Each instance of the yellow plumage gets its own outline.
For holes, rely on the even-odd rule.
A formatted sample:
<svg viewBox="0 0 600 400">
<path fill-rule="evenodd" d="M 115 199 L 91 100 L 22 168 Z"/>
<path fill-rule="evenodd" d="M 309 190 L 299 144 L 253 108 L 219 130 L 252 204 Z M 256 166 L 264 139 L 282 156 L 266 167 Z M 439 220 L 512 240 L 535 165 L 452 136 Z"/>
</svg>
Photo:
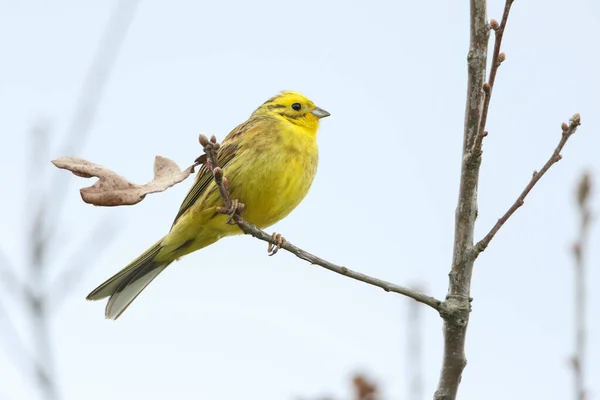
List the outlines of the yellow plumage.
<svg viewBox="0 0 600 400">
<path fill-rule="evenodd" d="M 294 92 L 283 92 L 261 105 L 246 121 L 235 128 L 222 142 L 217 155 L 219 163 L 229 181 L 230 196 L 245 204 L 243 217 L 260 228 L 266 228 L 288 215 L 307 194 L 317 170 L 318 156 L 316 137 L 320 118 L 330 115 L 304 96 Z M 217 212 L 216 208 L 223 205 L 211 172 L 203 166 L 182 204 L 169 233 L 126 267 L 89 294 L 87 300 L 95 300 L 110 297 L 106 307 L 106 318 L 116 319 L 154 278 L 176 259 L 212 244 L 223 237 L 242 233 L 237 225 L 226 224 L 227 216 Z"/>
</svg>

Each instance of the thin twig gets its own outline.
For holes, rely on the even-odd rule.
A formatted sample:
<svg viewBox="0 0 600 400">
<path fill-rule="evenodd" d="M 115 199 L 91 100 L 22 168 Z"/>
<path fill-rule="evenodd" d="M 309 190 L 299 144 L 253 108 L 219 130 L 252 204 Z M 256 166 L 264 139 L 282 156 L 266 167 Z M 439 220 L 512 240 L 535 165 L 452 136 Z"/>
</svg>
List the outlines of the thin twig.
<svg viewBox="0 0 600 400">
<path fill-rule="evenodd" d="M 587 335 L 586 326 L 587 295 L 586 282 L 585 254 L 587 247 L 589 229 L 592 218 L 589 206 L 591 189 L 591 178 L 589 174 L 585 172 L 577 188 L 577 200 L 580 220 L 578 237 L 573 246 L 573 250 L 575 273 L 575 302 L 574 307 L 575 343 L 575 350 L 571 360 L 573 370 L 574 382 L 574 400 L 586 400 L 587 394 L 585 380 L 585 362 Z"/>
<path fill-rule="evenodd" d="M 492 56 L 492 60 L 488 82 L 483 85 L 484 95 L 484 99 L 480 121 L 477 135 L 475 139 L 473 150 L 480 153 L 483 139 L 487 135 L 486 126 L 489 107 L 496 77 L 499 67 L 506 58 L 505 53 L 501 53 L 501 46 L 504 32 L 512 4 L 514 0 L 507 0 L 505 4 L 503 15 L 500 24 L 495 20 L 491 20 L 490 25 L 495 33 L 495 42 Z"/>
<path fill-rule="evenodd" d="M 441 371 L 437 388 L 434 396 L 435 400 L 452 400 L 456 398 L 463 371 L 466 365 L 465 346 L 467 328 L 470 314 L 470 290 L 474 259 L 469 253 L 473 243 L 474 229 L 477 212 L 477 192 L 481 159 L 481 151 L 474 151 L 474 146 L 480 124 L 484 97 L 483 85 L 485 80 L 489 35 L 490 31 L 487 22 L 485 0 L 470 0 L 470 40 L 468 58 L 468 75 L 461 171 L 458 201 L 455 217 L 455 228 L 452 264 L 449 279 L 448 293 L 440 313 L 443 318 L 444 348 Z"/>
<path fill-rule="evenodd" d="M 560 153 L 570 137 L 576 132 L 577 128 L 581 123 L 581 119 L 579 114 L 575 114 L 570 120 L 570 124 L 563 123 L 562 128 L 562 136 L 555 150 L 539 172 L 535 170 L 530 181 L 511 207 L 506 212 L 496 223 L 485 237 L 478 242 L 474 248 L 474 256 L 477 257 L 480 253 L 486 249 L 490 242 L 501 228 L 515 212 L 519 208 L 523 205 L 525 199 L 529 193 L 537 183 L 555 163 L 559 161 L 562 157 Z"/>
<path fill-rule="evenodd" d="M 429 306 L 440 312 L 441 301 L 418 291 L 398 285 L 351 270 L 346 267 L 334 264 L 301 249 L 287 241 L 281 245 L 281 248 L 312 264 L 317 265 L 329 270 L 348 277 L 383 289 L 388 292 L 392 292 L 404 295 Z M 210 141 L 201 134 L 200 141 L 207 156 L 207 161 L 206 166 L 211 169 L 215 177 L 215 181 L 219 189 L 222 200 L 225 205 L 224 210 L 230 210 L 232 203 L 227 186 L 227 181 L 218 165 L 217 154 L 218 144 L 213 136 Z M 244 233 L 271 244 L 277 245 L 277 241 L 273 236 L 268 234 L 245 220 L 239 212 L 235 212 L 231 217 Z"/>
</svg>

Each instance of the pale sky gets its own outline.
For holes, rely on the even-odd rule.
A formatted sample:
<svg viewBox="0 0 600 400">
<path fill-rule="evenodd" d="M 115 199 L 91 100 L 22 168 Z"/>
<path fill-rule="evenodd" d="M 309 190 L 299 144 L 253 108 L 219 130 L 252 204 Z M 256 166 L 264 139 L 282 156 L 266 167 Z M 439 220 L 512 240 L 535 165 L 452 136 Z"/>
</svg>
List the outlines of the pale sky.
<svg viewBox="0 0 600 400">
<path fill-rule="evenodd" d="M 262 0 L 209 2 L 144 0 L 140 3 L 104 95 L 95 124 L 79 156 L 107 166 L 139 184 L 150 180 L 154 155 L 167 156 L 185 168 L 201 153 L 196 138 L 201 132 L 222 138 L 267 98 L 284 89 L 301 91 L 332 115 L 321 123 L 319 171 L 307 199 L 286 219 L 268 230 L 281 232 L 293 243 L 328 260 L 403 285 L 419 283 L 439 299 L 446 294 L 460 166 L 468 42 L 468 2 L 324 1 L 283 2 Z M 65 400 L 132 399 L 291 399 L 329 394 L 348 400 L 350 373 L 364 370 L 381 384 L 385 400 L 406 399 L 408 383 L 406 314 L 409 300 L 311 265 L 285 252 L 267 258 L 266 244 L 249 237 L 229 238 L 180 260 L 153 282 L 117 322 L 104 320 L 104 303 L 84 301 L 88 292 L 140 254 L 166 232 L 192 180 L 186 181 L 133 207 L 102 209 L 82 203 L 77 189 L 93 182 L 70 175 L 66 206 L 55 237 L 60 245 L 49 268 L 52 278 L 80 246 L 98 221 L 109 219 L 118 230 L 108 248 L 82 261 L 83 278 L 53 315 L 52 328 L 60 391 Z M 569 399 L 572 381 L 567 361 L 572 349 L 572 260 L 570 248 L 576 229 L 573 187 L 584 168 L 595 172 L 600 187 L 600 90 L 598 42 L 600 38 L 600 3 L 592 0 L 552 1 L 515 1 L 502 47 L 508 56 L 500 70 L 492 101 L 482 167 L 476 237 L 481 237 L 517 197 L 535 169 L 540 169 L 559 141 L 561 123 L 579 111 L 583 124 L 564 150 L 562 161 L 554 166 L 480 258 L 473 275 L 473 312 L 467 337 L 467 365 L 460 388 L 460 399 Z M 47 184 L 54 174 L 68 174 L 50 166 L 72 117 L 82 81 L 116 2 L 0 0 L 0 132 L 4 149 L 0 161 L 0 247 L 15 265 L 25 265 L 28 183 Z M 587 372 L 593 396 L 598 397 L 600 384 L 590 378 L 600 374 L 600 296 L 594 288 L 600 277 L 599 227 L 595 225 L 589 255 L 589 345 Z M 423 307 L 423 370 L 426 399 L 435 391 L 442 357 L 442 321 L 435 312 Z M 14 364 L 6 335 L 0 336 L 0 399 L 36 399 L 36 393 Z M 31 168 L 29 130 L 39 118 L 49 123 L 52 135 L 46 155 Z M 1 295 L 24 336 L 29 327 L 13 298 Z M 500 19 L 504 1 L 489 1 L 489 16 Z M 592 206 L 600 213 L 600 195 L 596 194 Z M 0 319 L 0 334 L 8 331 Z"/>
</svg>

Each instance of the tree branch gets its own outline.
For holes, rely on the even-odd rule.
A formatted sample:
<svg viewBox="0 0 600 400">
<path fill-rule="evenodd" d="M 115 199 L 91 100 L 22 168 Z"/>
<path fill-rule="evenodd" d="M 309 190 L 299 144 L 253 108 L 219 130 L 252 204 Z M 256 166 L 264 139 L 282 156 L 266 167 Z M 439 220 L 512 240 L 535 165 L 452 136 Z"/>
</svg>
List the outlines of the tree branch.
<svg viewBox="0 0 600 400">
<path fill-rule="evenodd" d="M 489 32 L 486 17 L 486 0 L 470 0 L 470 44 L 468 56 L 468 76 L 462 160 L 458 202 L 455 218 L 455 229 L 452 268 L 449 275 L 449 285 L 447 297 L 440 312 L 444 320 L 444 352 L 441 372 L 437 389 L 434 396 L 436 400 L 455 400 L 463 371 L 466 365 L 465 346 L 466 334 L 470 311 L 470 287 L 474 259 L 471 255 L 477 207 L 477 192 L 481 159 L 481 141 L 476 141 L 480 128 L 482 111 L 484 103 L 484 92 L 483 88 L 486 72 Z"/>
<path fill-rule="evenodd" d="M 286 240 L 281 246 L 281 248 L 312 264 L 320 266 L 331 271 L 348 277 L 380 288 L 388 292 L 398 293 L 411 298 L 418 302 L 425 304 L 440 312 L 441 301 L 416 290 L 401 286 L 351 270 L 347 267 L 334 264 L 301 249 L 295 246 Z M 224 204 L 223 213 L 230 211 L 233 203 L 229 196 L 227 179 L 224 177 L 223 172 L 218 166 L 217 155 L 216 151 L 219 147 L 215 137 L 211 137 L 210 142 L 204 135 L 200 135 L 200 142 L 204 149 L 206 156 L 205 165 L 213 172 L 217 186 Z M 271 244 L 277 245 L 277 241 L 273 236 L 268 234 L 245 220 L 242 216 L 240 212 L 234 212 L 230 215 L 232 220 L 244 233 Z M 198 159 L 203 159 L 203 156 Z"/>
<path fill-rule="evenodd" d="M 504 32 L 513 0 L 506 0 L 503 16 L 500 24 L 492 19 L 489 28 L 486 22 L 486 0 L 470 0 L 470 48 L 468 58 L 468 85 L 460 186 L 458 204 L 456 211 L 454 246 L 452 266 L 450 274 L 448 294 L 440 309 L 440 314 L 444 319 L 444 352 L 442 369 L 435 397 L 436 400 L 455 400 L 459 384 L 466 364 L 465 349 L 466 332 L 470 315 L 470 290 L 473 267 L 478 254 L 485 249 L 493 237 L 510 216 L 522 205 L 525 197 L 537 182 L 560 157 L 560 152 L 568 139 L 575 131 L 580 122 L 578 113 L 573 117 L 570 125 L 563 124 L 563 136 L 552 156 L 539 173 L 535 172 L 530 183 L 515 203 L 482 240 L 473 246 L 474 227 L 478 211 L 477 194 L 482 152 L 483 138 L 487 135 L 486 126 L 488 111 L 493 87 L 499 67 L 506 57 L 500 50 Z M 486 73 L 486 61 L 490 26 L 495 32 L 495 43 L 488 82 L 483 83 Z"/>
<path fill-rule="evenodd" d="M 586 329 L 586 320 L 587 300 L 585 259 L 584 255 L 586 250 L 588 239 L 589 229 L 592 218 L 591 212 L 589 207 L 591 187 L 591 178 L 589 174 L 585 172 L 578 186 L 577 195 L 578 208 L 580 217 L 579 230 L 579 234 L 577 239 L 573 246 L 573 250 L 575 273 L 575 304 L 574 315 L 575 337 L 575 350 L 571 360 L 573 370 L 574 384 L 574 400 L 585 400 L 587 396 L 585 381 L 585 361 L 587 334 Z"/>
<path fill-rule="evenodd" d="M 579 114 L 575 114 L 570 120 L 570 124 L 563 123 L 562 128 L 562 134 L 561 139 L 551 156 L 539 172 L 535 170 L 530 181 L 514 203 L 496 223 L 485 237 L 476 244 L 474 251 L 474 256 L 477 257 L 480 253 L 486 249 L 490 242 L 501 228 L 516 211 L 519 208 L 523 205 L 525 199 L 529 193 L 537 183 L 555 163 L 559 161 L 562 157 L 560 153 L 570 137 L 576 132 L 577 128 L 581 123 L 581 119 Z"/>
</svg>

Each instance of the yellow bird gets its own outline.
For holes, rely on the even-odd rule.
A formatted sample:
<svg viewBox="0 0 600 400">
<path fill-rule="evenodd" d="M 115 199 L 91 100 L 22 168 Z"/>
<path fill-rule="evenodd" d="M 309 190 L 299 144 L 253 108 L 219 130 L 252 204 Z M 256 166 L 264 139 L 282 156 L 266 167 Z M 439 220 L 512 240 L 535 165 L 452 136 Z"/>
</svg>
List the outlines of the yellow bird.
<svg viewBox="0 0 600 400">
<path fill-rule="evenodd" d="M 246 220 L 260 228 L 266 228 L 287 216 L 307 194 L 317 170 L 318 150 L 316 138 L 320 119 L 329 116 L 328 112 L 316 106 L 311 100 L 296 92 L 286 91 L 271 98 L 254 111 L 250 118 L 230 132 L 221 144 L 217 154 L 218 162 L 229 182 L 230 197 L 246 205 L 242 214 Z M 228 217 L 216 210 L 223 204 L 212 174 L 205 166 L 199 170 L 194 184 L 182 203 L 169 233 L 119 272 L 96 288 L 87 296 L 87 300 L 98 300 L 109 297 L 105 312 L 106 318 L 117 319 L 152 280 L 174 261 L 183 256 L 210 245 L 224 237 L 242 233 L 238 226 L 225 223 Z"/>
</svg>

